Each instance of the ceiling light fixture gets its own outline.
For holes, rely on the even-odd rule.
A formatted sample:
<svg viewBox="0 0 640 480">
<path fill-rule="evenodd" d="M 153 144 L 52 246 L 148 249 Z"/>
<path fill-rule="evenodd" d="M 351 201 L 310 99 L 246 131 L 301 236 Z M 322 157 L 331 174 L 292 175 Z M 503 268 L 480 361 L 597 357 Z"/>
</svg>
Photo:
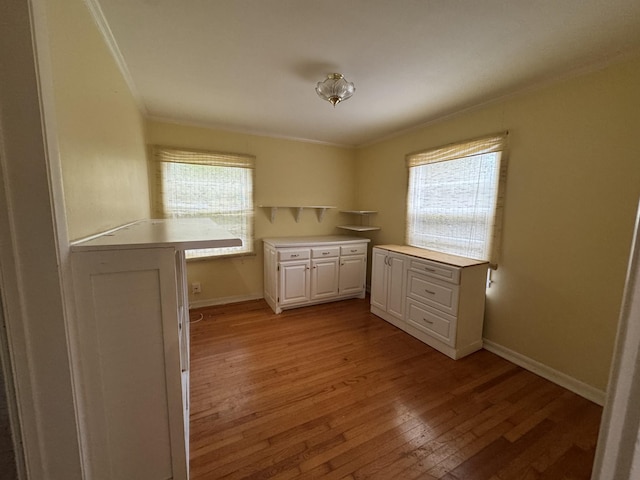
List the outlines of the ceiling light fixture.
<svg viewBox="0 0 640 480">
<path fill-rule="evenodd" d="M 351 97 L 355 91 L 353 83 L 347 81 L 341 73 L 330 73 L 323 82 L 318 82 L 316 89 L 317 94 L 322 98 L 330 102 L 335 107 L 338 103 Z"/>
</svg>

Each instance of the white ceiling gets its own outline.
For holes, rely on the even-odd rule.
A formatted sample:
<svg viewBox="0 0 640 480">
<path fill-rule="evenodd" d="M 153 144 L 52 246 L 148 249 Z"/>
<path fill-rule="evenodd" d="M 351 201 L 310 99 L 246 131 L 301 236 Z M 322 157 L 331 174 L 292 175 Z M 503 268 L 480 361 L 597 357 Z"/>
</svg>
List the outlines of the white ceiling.
<svg viewBox="0 0 640 480">
<path fill-rule="evenodd" d="M 452 113 L 563 75 L 605 62 L 617 56 L 640 48 L 640 0 L 176 0 L 97 0 L 135 90 L 150 117 L 272 136 L 294 138 L 343 145 L 362 145 Z M 334 108 L 315 94 L 315 85 L 331 72 L 343 73 L 357 87 L 354 96 Z"/>
</svg>

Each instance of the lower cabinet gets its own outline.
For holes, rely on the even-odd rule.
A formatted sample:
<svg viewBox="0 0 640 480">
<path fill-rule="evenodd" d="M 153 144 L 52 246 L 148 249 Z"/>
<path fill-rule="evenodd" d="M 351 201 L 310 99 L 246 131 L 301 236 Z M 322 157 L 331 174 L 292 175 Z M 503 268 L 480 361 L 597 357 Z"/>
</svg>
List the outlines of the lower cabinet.
<svg viewBox="0 0 640 480">
<path fill-rule="evenodd" d="M 76 304 L 78 348 L 74 355 L 77 361 L 84 401 L 81 426 L 84 433 L 84 455 L 88 478 L 103 479 L 132 479 L 151 480 L 188 478 L 188 307 L 184 293 L 184 255 L 173 248 L 147 248 L 73 252 L 71 257 Z"/>
<path fill-rule="evenodd" d="M 264 239 L 264 291 L 265 299 L 275 313 L 281 313 L 283 309 L 292 308 L 355 297 L 364 298 L 365 290 L 368 239 L 344 236 L 324 236 L 320 237 L 289 237 Z"/>
<path fill-rule="evenodd" d="M 75 316 L 70 328 L 70 361 L 74 372 L 75 399 L 79 423 L 78 435 L 82 446 L 83 478 L 98 480 L 187 480 L 189 476 L 189 313 L 185 250 L 191 248 L 221 248 L 241 245 L 241 241 L 216 225 L 209 219 L 190 219 L 141 220 L 73 244 L 70 255 Z"/>
<path fill-rule="evenodd" d="M 391 245 L 375 246 L 372 253 L 371 312 L 377 315 L 452 358 L 460 358 L 482 348 L 482 333 L 484 314 L 485 294 L 488 263 L 413 247 Z"/>
<path fill-rule="evenodd" d="M 406 257 L 380 248 L 374 248 L 372 252 L 372 271 L 371 294 L 371 304 L 372 312 L 384 317 L 391 323 L 402 328 L 403 324 L 405 303 L 404 292 Z"/>
</svg>

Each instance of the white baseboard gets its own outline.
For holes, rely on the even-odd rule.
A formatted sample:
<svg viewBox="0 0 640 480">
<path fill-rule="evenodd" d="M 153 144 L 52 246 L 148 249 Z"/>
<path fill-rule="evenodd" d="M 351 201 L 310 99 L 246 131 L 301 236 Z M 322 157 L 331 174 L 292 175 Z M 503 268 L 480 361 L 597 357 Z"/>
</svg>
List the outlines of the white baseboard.
<svg viewBox="0 0 640 480">
<path fill-rule="evenodd" d="M 197 301 L 193 301 L 189 303 L 189 308 L 191 309 L 207 307 L 211 306 L 228 304 L 254 300 L 264 298 L 262 294 L 255 294 L 253 295 L 242 295 L 227 297 L 216 298 Z"/>
<path fill-rule="evenodd" d="M 606 398 L 606 392 L 598 389 L 543 364 L 539 362 L 486 339 L 483 339 L 485 349 L 511 362 L 575 393 L 599 405 L 603 406 Z"/>
</svg>

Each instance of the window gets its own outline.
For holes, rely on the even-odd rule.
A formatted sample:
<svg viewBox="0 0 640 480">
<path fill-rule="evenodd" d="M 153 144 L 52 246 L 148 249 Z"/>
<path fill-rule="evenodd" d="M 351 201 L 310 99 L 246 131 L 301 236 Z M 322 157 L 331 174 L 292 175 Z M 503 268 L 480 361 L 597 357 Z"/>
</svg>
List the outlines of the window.
<svg viewBox="0 0 640 480">
<path fill-rule="evenodd" d="M 162 218 L 209 217 L 220 226 L 242 239 L 243 246 L 225 248 L 190 250 L 186 252 L 187 258 L 194 258 L 249 253 L 253 252 L 253 225 L 254 217 L 253 194 L 253 181 L 255 158 L 247 155 L 220 153 L 160 147 L 154 147 L 153 155 L 155 162 L 154 202 L 156 214 Z"/>
<path fill-rule="evenodd" d="M 506 133 L 441 147 L 408 155 L 409 181 L 407 201 L 407 244 L 447 253 L 489 261 L 494 269 L 497 265 L 506 169 L 506 159 L 503 153 L 506 142 Z"/>
</svg>

